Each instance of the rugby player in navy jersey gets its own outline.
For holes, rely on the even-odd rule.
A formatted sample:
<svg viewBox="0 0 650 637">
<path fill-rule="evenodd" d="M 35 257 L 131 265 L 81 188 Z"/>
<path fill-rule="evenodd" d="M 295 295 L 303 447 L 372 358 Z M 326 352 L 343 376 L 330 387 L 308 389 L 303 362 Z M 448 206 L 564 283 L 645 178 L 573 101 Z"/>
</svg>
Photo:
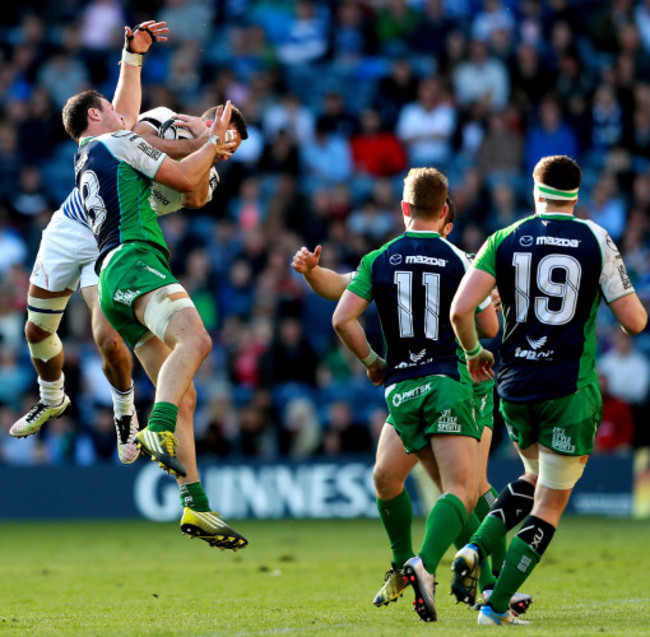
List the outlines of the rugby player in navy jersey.
<svg viewBox="0 0 650 637">
<path fill-rule="evenodd" d="M 379 436 L 373 473 L 373 479 L 379 516 L 388 538 L 392 553 L 392 567 L 386 572 L 384 584 L 374 597 L 373 602 L 378 607 L 397 601 L 408 585 L 404 580 L 402 569 L 403 564 L 414 555 L 412 544 L 412 503 L 405 485 L 406 478 L 417 463 L 416 454 L 407 454 L 389 416 Z M 494 382 L 473 383 L 464 367 L 465 379 L 472 384 L 477 411 L 477 422 L 481 431 L 480 456 L 479 498 L 474 510 L 479 523 L 485 516 L 499 494 L 487 479 L 487 462 L 492 438 L 494 401 L 493 396 Z M 318 245 L 312 253 L 304 245 L 294 256 L 291 265 L 297 272 L 301 273 L 312 290 L 321 297 L 337 302 L 352 280 L 353 271 L 343 274 L 319 265 L 322 247 Z M 488 600 L 505 557 L 506 537 L 492 555 L 492 568 L 482 570 L 479 584 L 484 598 Z M 446 202 L 448 209 L 443 226 L 439 232 L 445 240 L 452 231 L 456 217 L 455 206 L 451 198 L 447 197 Z M 516 593 L 512 596 L 510 608 L 521 614 L 526 611 L 533 601 L 531 595 Z M 454 541 L 455 548 L 461 548 L 470 536 L 473 520 L 468 520 L 468 524 Z M 435 485 L 441 489 L 438 478 Z"/>
<path fill-rule="evenodd" d="M 470 262 L 464 253 L 440 235 L 447 221 L 447 178 L 434 168 L 411 169 L 405 180 L 402 205 L 406 232 L 363 258 L 357 271 L 341 297 L 332 319 L 334 328 L 343 342 L 366 366 L 368 376 L 375 385 L 383 384 L 392 423 L 407 453 L 416 454 L 434 481 L 439 482 L 442 493 L 428 516 L 425 535 L 420 553 L 404 562 L 402 574 L 415 591 L 415 607 L 422 620 L 435 622 L 435 572 L 442 556 L 470 519 L 477 523 L 473 510 L 478 497 L 480 432 L 475 415 L 476 410 L 471 386 L 460 381 L 462 366 L 448 315 L 451 301 Z M 358 320 L 372 301 L 376 303 L 387 348 L 386 361 L 372 351 Z M 477 315 L 483 333 L 490 338 L 497 333 L 498 321 L 488 293 Z"/>
<path fill-rule="evenodd" d="M 600 225 L 574 217 L 582 175 L 577 162 L 563 155 L 541 158 L 533 171 L 535 214 L 491 235 L 482 247 L 453 300 L 451 318 L 458 340 L 465 351 L 469 373 L 476 382 L 491 379 L 494 356 L 480 345 L 472 317 L 485 295 L 497 285 L 502 298 L 504 323 L 501 363 L 497 376 L 497 389 L 501 398 L 501 410 L 511 438 L 523 462 L 525 474 L 506 487 L 468 545 L 457 553 L 452 566 L 452 591 L 460 601 L 473 603 L 481 564 L 496 542 L 521 521 L 520 505 L 534 499 L 533 508 L 509 546 L 504 565 L 488 603 L 480 611 L 477 622 L 482 625 L 526 624 L 508 609 L 510 596 L 530 575 L 550 543 L 574 486 L 583 474 L 603 411 L 595 364 L 596 339 L 595 334 L 596 312 L 603 297 L 624 331 L 638 335 L 646 326 L 648 316 L 633 288 L 617 246 Z"/>
<path fill-rule="evenodd" d="M 39 401 L 12 426 L 9 433 L 15 437 L 25 437 L 34 434 L 49 420 L 63 415 L 70 407 L 70 398 L 65 394 L 63 369 L 64 351 L 57 331 L 70 296 L 78 288 L 91 313 L 93 335 L 102 356 L 104 373 L 111 387 L 118 444 L 119 459 L 126 464 L 134 463 L 139 454 L 133 439 L 139 428 L 134 402 L 131 357 L 122 340 L 102 315 L 97 297 L 97 277 L 94 268 L 97 257 L 97 248 L 78 189 L 76 187 L 53 215 L 43 234 L 30 279 L 27 301 L 28 311 L 25 334 L 34 367 L 38 375 Z M 168 30 L 164 22 L 146 21 L 133 30 L 125 26 L 125 41 L 119 78 L 112 105 L 123 116 L 125 126 L 130 128 L 136 124 L 141 100 L 140 80 L 142 55 L 146 53 L 154 41 L 165 41 Z"/>
</svg>

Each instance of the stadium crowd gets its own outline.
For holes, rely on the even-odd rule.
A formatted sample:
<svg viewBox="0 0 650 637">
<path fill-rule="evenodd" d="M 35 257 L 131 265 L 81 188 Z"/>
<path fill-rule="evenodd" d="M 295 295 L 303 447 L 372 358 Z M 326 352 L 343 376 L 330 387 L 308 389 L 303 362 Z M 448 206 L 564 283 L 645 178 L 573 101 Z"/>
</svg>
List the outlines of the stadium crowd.
<svg viewBox="0 0 650 637">
<path fill-rule="evenodd" d="M 203 209 L 169 215 L 160 222 L 172 251 L 172 268 L 193 298 L 214 341 L 214 350 L 198 374 L 197 444 L 199 453 L 223 457 L 304 458 L 318 454 L 371 453 L 386 413 L 382 391 L 369 384 L 363 367 L 343 349 L 330 326 L 334 304 L 316 297 L 288 264 L 298 247 L 323 245 L 321 264 L 343 273 L 354 269 L 363 255 L 403 229 L 399 206 L 403 178 L 410 166 L 434 165 L 448 174 L 459 218 L 450 239 L 469 252 L 476 251 L 488 234 L 532 212 L 532 168 L 542 155 L 565 154 L 575 157 L 585 171 L 578 213 L 604 226 L 621 248 L 638 294 L 650 306 L 650 0 L 297 0 L 60 0 L 35 0 L 4 6 L 0 45 L 0 463 L 80 463 L 116 460 L 110 394 L 91 335 L 87 308 L 75 294 L 62 324 L 66 358 L 66 383 L 75 408 L 71 415 L 51 422 L 39 436 L 17 441 L 5 435 L 11 425 L 35 400 L 36 380 L 22 332 L 29 275 L 43 228 L 73 186 L 72 157 L 76 148 L 63 131 L 60 114 L 67 97 L 93 85 L 111 97 L 116 83 L 123 27 L 151 17 L 168 22 L 171 41 L 155 48 L 144 60 L 144 108 L 164 105 L 193 115 L 230 98 L 246 116 L 250 137 L 229 161 L 219 166 L 221 181 L 213 201 Z M 647 422 L 650 387 L 650 334 L 631 339 L 616 328 L 605 310 L 599 318 L 598 342 L 605 411 L 596 445 L 603 453 L 650 444 Z M 141 412 L 151 405 L 151 388 L 140 372 L 135 394 Z M 367 324 L 375 350 L 382 347 L 376 315 Z"/>
</svg>

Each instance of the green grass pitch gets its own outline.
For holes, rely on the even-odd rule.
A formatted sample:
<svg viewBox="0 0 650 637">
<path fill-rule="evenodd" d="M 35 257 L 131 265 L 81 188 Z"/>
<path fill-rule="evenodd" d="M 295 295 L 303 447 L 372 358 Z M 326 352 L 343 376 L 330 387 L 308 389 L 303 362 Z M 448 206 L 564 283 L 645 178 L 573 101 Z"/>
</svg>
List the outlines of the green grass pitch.
<svg viewBox="0 0 650 637">
<path fill-rule="evenodd" d="M 411 589 L 397 603 L 378 609 L 371 604 L 390 559 L 379 521 L 287 521 L 244 521 L 233 525 L 250 539 L 250 547 L 236 554 L 209 548 L 207 544 L 181 536 L 178 526 L 142 522 L 81 522 L 4 524 L 0 530 L 0 635 L 190 636 L 291 634 L 300 635 L 421 635 L 426 634 L 463 635 L 488 631 L 475 625 L 476 613 L 452 602 L 449 591 L 451 550 L 438 570 L 438 624 L 423 624 L 412 610 Z M 650 522 L 575 517 L 564 520 L 549 550 L 525 588 L 536 600 L 525 617 L 534 623 L 521 631 L 527 635 L 650 635 Z M 415 525 L 416 546 L 420 542 L 423 526 L 420 520 Z"/>
</svg>

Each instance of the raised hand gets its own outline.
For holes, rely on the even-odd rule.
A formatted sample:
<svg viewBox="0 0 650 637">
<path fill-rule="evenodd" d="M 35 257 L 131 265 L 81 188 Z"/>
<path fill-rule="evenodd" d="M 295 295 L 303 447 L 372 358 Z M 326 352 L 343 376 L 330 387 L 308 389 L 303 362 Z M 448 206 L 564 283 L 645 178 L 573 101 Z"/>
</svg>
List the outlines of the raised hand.
<svg viewBox="0 0 650 637">
<path fill-rule="evenodd" d="M 308 272 L 318 265 L 322 249 L 322 245 L 318 245 L 312 253 L 304 246 L 296 252 L 291 263 L 291 267 L 299 273 L 304 274 Z"/>
<path fill-rule="evenodd" d="M 157 22 L 150 20 L 137 25 L 133 31 L 129 26 L 125 26 L 125 44 L 124 48 L 129 52 L 139 54 L 146 54 L 153 43 L 157 41 L 168 41 L 166 35 L 169 31 L 165 22 Z"/>
<path fill-rule="evenodd" d="M 206 121 L 199 117 L 181 113 L 177 113 L 174 120 L 174 125 L 177 126 L 188 129 L 192 134 L 196 138 L 209 135 L 210 129 Z"/>
<path fill-rule="evenodd" d="M 229 99 L 226 103 L 225 107 L 219 106 L 214 120 L 209 130 L 210 135 L 218 135 L 223 145 L 225 141 L 225 135 L 230 123 L 232 105 Z"/>
</svg>

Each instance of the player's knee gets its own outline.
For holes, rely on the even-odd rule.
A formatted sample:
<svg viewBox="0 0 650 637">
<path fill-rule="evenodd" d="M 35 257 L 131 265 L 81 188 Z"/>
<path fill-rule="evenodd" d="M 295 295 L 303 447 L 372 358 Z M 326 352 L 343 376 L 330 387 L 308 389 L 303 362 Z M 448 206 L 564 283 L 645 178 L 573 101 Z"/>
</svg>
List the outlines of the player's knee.
<svg viewBox="0 0 650 637">
<path fill-rule="evenodd" d="M 103 358 L 107 363 L 114 367 L 120 365 L 126 356 L 128 356 L 124 345 L 119 337 L 114 333 L 112 334 L 104 334 L 97 343 Z"/>
<path fill-rule="evenodd" d="M 212 340 L 206 330 L 204 328 L 193 333 L 191 347 L 203 361 L 210 353 L 213 347 Z"/>
<path fill-rule="evenodd" d="M 24 331 L 26 339 L 28 343 L 37 343 L 47 338 L 53 334 L 47 331 L 36 325 L 29 320 L 25 323 Z"/>
<path fill-rule="evenodd" d="M 377 497 L 383 500 L 388 500 L 398 496 L 402 491 L 404 487 L 404 481 L 398 473 L 392 470 L 390 467 L 377 462 L 373 469 L 373 480 Z"/>
</svg>

